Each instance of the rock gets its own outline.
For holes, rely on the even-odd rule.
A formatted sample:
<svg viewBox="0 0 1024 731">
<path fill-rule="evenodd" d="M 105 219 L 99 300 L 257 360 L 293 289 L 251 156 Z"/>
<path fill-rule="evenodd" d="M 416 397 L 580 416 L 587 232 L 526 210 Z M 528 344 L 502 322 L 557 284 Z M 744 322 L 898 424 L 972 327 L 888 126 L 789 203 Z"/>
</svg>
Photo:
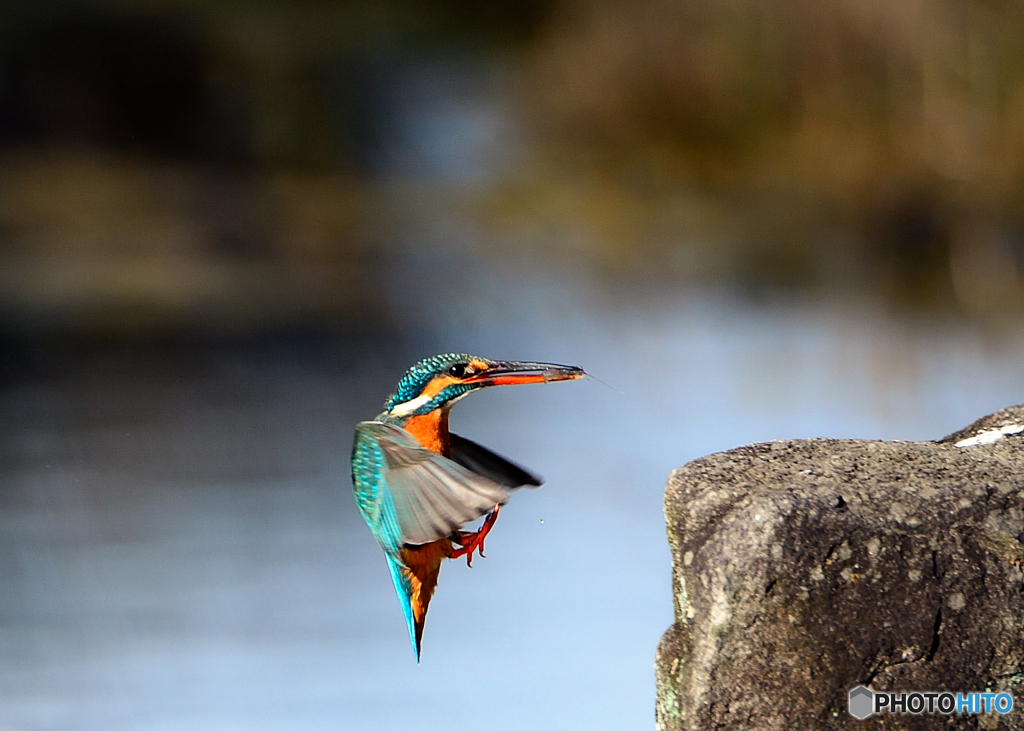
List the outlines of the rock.
<svg viewBox="0 0 1024 731">
<path fill-rule="evenodd" d="M 1024 722 L 1024 574 L 1024 405 L 1002 410 L 939 442 L 882 442 L 823 439 L 784 441 L 743 447 L 695 460 L 671 474 L 664 499 L 672 555 L 675 621 L 659 644 L 656 664 L 658 729 L 775 729 L 936 728 L 1022 728 Z M 859 721 L 847 711 L 848 692 L 861 684 L 877 691 L 1009 692 L 1016 704 L 1011 714 L 896 715 Z"/>
</svg>

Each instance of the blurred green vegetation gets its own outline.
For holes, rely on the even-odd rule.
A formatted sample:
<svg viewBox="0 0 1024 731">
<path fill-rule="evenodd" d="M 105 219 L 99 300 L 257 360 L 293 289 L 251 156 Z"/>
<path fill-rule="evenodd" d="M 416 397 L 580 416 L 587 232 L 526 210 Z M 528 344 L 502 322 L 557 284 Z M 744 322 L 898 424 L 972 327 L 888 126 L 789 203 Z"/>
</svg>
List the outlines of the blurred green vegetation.
<svg viewBox="0 0 1024 731">
<path fill-rule="evenodd" d="M 951 304 L 977 315 L 1020 313 L 1024 250 L 1024 6 L 1010 2 L 913 1 L 761 2 L 729 0 L 720 3 L 594 2 L 565 7 L 548 26 L 537 53 L 539 104 L 551 113 L 542 117 L 540 140 L 559 140 L 546 148 L 549 155 L 600 171 L 636 197 L 656 200 L 654 218 L 672 219 L 672 198 L 710 198 L 726 209 L 731 227 L 712 222 L 710 229 L 729 230 L 732 251 L 697 251 L 694 258 L 718 261 L 720 273 L 828 288 L 850 284 L 901 302 L 944 307 Z M 660 226 L 646 211 L 637 217 L 647 227 Z M 668 237 L 639 236 L 659 249 Z"/>
<path fill-rule="evenodd" d="M 540 0 L 485 3 L 402 0 L 338 2 L 123 0 L 38 3 L 16 0 L 0 7 L 0 322 L 8 330 L 185 326 L 252 327 L 293 320 L 331 322 L 386 316 L 387 263 L 409 241 L 439 226 L 475 233 L 474 249 L 509 259 L 522 257 L 675 287 L 718 285 L 756 294 L 779 292 L 875 299 L 896 307 L 1015 322 L 1024 302 L 1024 6 L 1008 1 L 724 0 L 714 3 Z"/>
</svg>

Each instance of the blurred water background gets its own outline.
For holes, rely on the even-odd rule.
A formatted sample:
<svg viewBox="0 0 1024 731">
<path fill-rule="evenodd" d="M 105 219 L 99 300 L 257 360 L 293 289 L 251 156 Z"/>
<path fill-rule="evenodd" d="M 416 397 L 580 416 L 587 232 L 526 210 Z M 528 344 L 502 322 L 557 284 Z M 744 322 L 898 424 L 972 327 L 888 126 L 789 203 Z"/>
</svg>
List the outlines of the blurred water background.
<svg viewBox="0 0 1024 731">
<path fill-rule="evenodd" d="M 986 413 L 1024 400 L 1024 9 L 1011 2 L 685 2 L 602 0 L 312 2 L 155 0 L 7 1 L 0 19 L 0 730 L 258 729 L 647 728 L 653 723 L 653 648 L 671 621 L 670 567 L 659 500 L 668 471 L 697 456 L 754 441 L 795 437 L 940 438 Z M 411 362 L 447 350 L 584 365 L 599 381 L 487 391 L 459 404 L 452 428 L 542 473 L 546 486 L 514 497 L 487 543 L 487 559 L 444 567 L 417 667 L 383 559 L 349 497 L 348 456 L 353 424 L 372 416 Z"/>
</svg>

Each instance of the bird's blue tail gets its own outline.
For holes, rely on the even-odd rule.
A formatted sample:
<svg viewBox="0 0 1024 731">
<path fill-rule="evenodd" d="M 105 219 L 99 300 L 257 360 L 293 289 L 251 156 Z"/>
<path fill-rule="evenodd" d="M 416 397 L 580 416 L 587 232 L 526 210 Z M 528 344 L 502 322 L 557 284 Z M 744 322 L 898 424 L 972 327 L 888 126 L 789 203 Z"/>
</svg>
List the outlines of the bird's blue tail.
<svg viewBox="0 0 1024 731">
<path fill-rule="evenodd" d="M 406 620 L 411 642 L 415 653 L 417 664 L 420 660 L 420 644 L 417 637 L 417 630 L 411 600 L 413 588 L 407 574 L 402 571 L 402 567 L 392 556 L 385 554 L 402 610 Z"/>
</svg>

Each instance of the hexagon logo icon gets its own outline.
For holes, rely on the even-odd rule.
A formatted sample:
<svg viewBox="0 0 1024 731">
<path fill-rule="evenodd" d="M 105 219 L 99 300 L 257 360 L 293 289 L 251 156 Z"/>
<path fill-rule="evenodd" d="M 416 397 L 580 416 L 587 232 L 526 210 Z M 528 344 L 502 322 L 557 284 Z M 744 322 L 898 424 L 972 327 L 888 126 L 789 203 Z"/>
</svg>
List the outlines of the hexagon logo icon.
<svg viewBox="0 0 1024 731">
<path fill-rule="evenodd" d="M 863 720 L 872 715 L 874 694 L 870 689 L 862 685 L 859 685 L 849 691 L 848 698 L 848 710 L 851 715 L 859 720 Z"/>
</svg>

